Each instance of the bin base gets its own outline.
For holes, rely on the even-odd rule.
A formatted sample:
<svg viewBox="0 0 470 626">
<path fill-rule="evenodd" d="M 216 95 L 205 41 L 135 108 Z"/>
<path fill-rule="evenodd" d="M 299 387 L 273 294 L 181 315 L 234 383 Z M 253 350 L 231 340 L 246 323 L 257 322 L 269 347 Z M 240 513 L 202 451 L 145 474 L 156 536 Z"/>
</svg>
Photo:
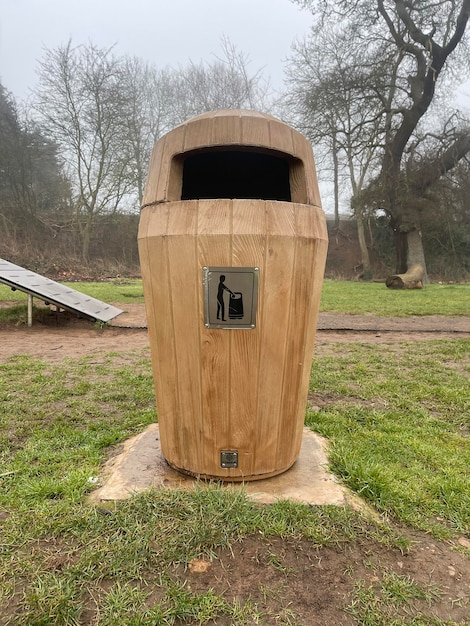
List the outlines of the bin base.
<svg viewBox="0 0 470 626">
<path fill-rule="evenodd" d="M 178 472 L 187 476 L 198 479 L 228 483 L 236 483 L 249 482 L 266 479 L 279 475 L 289 470 L 295 464 L 296 459 L 291 463 L 285 467 L 270 472 L 252 475 L 240 476 L 232 476 L 212 475 L 202 473 L 192 472 L 186 469 L 178 467 L 178 466 L 170 462 L 165 458 L 166 463 L 173 469 Z"/>
<path fill-rule="evenodd" d="M 290 470 L 265 481 L 261 480 L 242 483 L 220 483 L 226 489 L 244 489 L 248 498 L 260 504 L 272 504 L 281 499 L 287 499 L 312 505 L 332 505 L 343 506 L 347 503 L 355 504 L 352 494 L 343 487 L 332 474 L 328 472 L 327 441 L 305 427 L 303 434 L 301 450 L 297 460 Z M 105 464 L 101 478 L 103 482 L 102 486 L 89 494 L 89 502 L 95 503 L 124 500 L 148 489 L 195 489 L 201 484 L 197 479 L 187 476 L 169 467 L 161 452 L 158 424 L 152 424 L 143 432 L 124 442 L 123 450 L 117 457 L 113 457 Z"/>
</svg>

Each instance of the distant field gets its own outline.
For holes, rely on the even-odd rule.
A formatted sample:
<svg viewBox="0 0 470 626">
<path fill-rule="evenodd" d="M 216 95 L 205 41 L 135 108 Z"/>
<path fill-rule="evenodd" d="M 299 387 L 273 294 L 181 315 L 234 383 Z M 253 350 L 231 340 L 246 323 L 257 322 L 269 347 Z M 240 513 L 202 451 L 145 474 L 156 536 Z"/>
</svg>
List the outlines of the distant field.
<svg viewBox="0 0 470 626">
<path fill-rule="evenodd" d="M 326 280 L 323 286 L 321 305 L 321 311 L 343 313 L 406 317 L 412 315 L 470 315 L 470 284 L 431 284 L 420 290 L 390 290 L 380 283 L 374 283 Z M 65 283 L 77 290 L 109 303 L 144 303 L 142 281 L 129 278 L 106 282 L 91 282 Z M 9 301 L 22 302 L 28 297 L 20 291 L 12 291 L 8 286 L 0 285 L 0 301 Z"/>
<path fill-rule="evenodd" d="M 404 317 L 414 315 L 470 315 L 470 284 L 431 284 L 420 290 L 390 290 L 381 283 L 374 283 L 326 280 L 323 285 L 321 305 L 322 311 L 358 314 L 370 314 L 382 316 L 395 316 Z"/>
</svg>

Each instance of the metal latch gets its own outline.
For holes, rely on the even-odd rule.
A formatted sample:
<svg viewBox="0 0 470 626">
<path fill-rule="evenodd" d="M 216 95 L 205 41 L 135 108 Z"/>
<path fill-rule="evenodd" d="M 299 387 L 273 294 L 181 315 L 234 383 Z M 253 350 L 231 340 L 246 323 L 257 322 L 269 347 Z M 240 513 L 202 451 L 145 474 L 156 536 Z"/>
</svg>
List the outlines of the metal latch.
<svg viewBox="0 0 470 626">
<path fill-rule="evenodd" d="M 238 468 L 238 451 L 220 451 L 220 464 L 222 468 Z"/>
</svg>

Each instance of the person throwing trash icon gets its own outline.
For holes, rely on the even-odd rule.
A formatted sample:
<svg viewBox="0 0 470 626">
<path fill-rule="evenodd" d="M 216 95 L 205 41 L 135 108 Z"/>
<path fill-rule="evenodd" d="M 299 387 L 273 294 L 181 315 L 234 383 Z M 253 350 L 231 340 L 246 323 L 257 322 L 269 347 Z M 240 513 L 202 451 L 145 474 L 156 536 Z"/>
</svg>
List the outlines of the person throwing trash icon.
<svg viewBox="0 0 470 626">
<path fill-rule="evenodd" d="M 225 279 L 225 275 L 221 275 L 219 281 L 218 289 L 217 294 L 217 319 L 221 319 L 226 322 L 225 315 L 224 291 L 228 291 L 234 297 L 234 293 L 224 284 Z M 219 317 L 221 313 L 222 318 Z"/>
</svg>

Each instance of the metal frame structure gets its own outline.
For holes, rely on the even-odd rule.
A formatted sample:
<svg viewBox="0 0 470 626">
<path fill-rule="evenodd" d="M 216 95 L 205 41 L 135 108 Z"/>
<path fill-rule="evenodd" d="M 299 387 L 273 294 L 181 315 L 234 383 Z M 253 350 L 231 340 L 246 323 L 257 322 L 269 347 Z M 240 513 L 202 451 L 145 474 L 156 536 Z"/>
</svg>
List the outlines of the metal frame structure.
<svg viewBox="0 0 470 626">
<path fill-rule="evenodd" d="M 33 296 L 41 300 L 47 305 L 52 304 L 61 309 L 71 311 L 90 319 L 107 322 L 121 314 L 122 310 L 48 278 L 0 258 L 0 282 L 10 286 L 12 290 L 21 290 L 28 295 L 28 327 L 32 327 L 32 310 Z"/>
</svg>

